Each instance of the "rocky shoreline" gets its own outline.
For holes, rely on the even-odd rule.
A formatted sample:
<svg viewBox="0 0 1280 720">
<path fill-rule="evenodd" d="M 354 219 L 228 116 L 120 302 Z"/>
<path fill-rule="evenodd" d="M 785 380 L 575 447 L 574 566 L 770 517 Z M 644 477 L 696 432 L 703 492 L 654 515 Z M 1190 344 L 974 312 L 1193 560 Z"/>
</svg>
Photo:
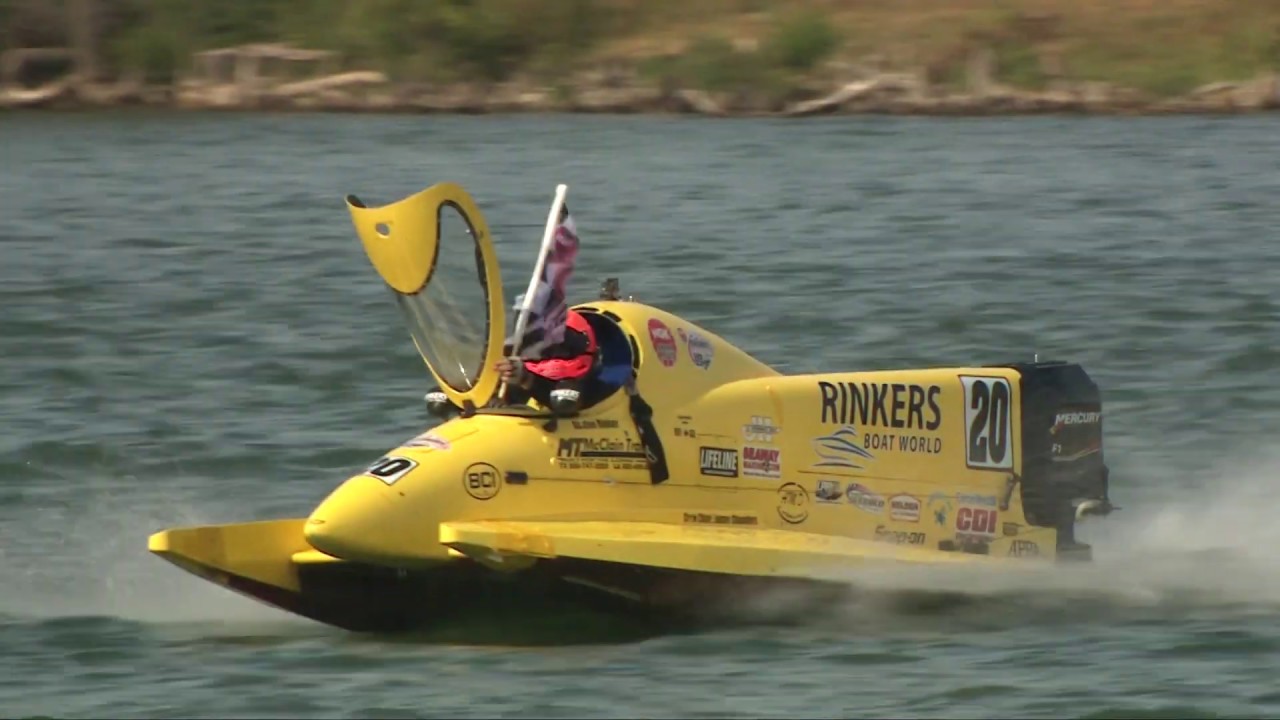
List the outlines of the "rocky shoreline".
<svg viewBox="0 0 1280 720">
<path fill-rule="evenodd" d="M 1151 98 L 1124 88 L 1100 82 L 1075 83 L 1059 81 L 1042 91 L 1015 89 L 993 82 L 984 70 L 970 77 L 963 92 L 929 84 L 923 73 L 847 73 L 855 79 L 835 87 L 817 88 L 782 99 L 751 91 L 721 93 L 642 82 L 634 70 L 625 68 L 581 74 L 554 88 L 526 80 L 487 85 L 395 83 L 382 73 L 370 71 L 341 72 L 298 81 L 278 81 L 260 72 L 265 59 L 323 61 L 325 53 L 274 46 L 247 46 L 204 53 L 206 66 L 221 61 L 223 69 L 189 77 L 171 85 L 154 85 L 126 77 L 109 83 L 86 81 L 74 73 L 30 89 L 11 81 L 13 67 L 28 58 L 4 57 L 7 77 L 0 79 L 0 108 L 77 109 L 148 107 L 181 110 L 482 114 L 495 113 L 643 113 L 688 114 L 721 117 L 795 117 L 869 114 L 974 116 L 1052 114 L 1148 115 L 1186 113 L 1209 114 L 1262 112 L 1280 109 L 1280 76 L 1273 72 L 1244 82 L 1217 82 L 1176 98 Z M 48 59 L 56 50 L 14 51 L 39 54 L 35 59 Z"/>
</svg>

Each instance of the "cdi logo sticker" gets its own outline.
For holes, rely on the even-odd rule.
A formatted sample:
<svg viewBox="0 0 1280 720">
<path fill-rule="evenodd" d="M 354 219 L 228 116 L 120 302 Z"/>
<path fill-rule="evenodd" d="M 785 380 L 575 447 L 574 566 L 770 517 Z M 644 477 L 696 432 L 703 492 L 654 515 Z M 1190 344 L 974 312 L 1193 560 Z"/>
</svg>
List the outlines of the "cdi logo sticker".
<svg viewBox="0 0 1280 720">
<path fill-rule="evenodd" d="M 998 512 L 994 509 L 963 506 L 956 512 L 956 528 L 958 533 L 971 536 L 992 537 L 996 534 L 996 530 L 998 523 Z"/>
</svg>

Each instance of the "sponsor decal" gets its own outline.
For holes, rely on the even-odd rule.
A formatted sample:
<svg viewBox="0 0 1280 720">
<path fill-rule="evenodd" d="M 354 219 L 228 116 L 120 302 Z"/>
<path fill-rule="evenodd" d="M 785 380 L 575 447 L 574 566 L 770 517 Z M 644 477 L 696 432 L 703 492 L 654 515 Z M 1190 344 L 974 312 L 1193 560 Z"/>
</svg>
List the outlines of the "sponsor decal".
<svg viewBox="0 0 1280 720">
<path fill-rule="evenodd" d="M 865 467 L 865 461 L 874 459 L 873 455 L 859 444 L 856 430 L 851 427 L 843 427 L 831 434 L 817 438 L 813 442 L 815 452 L 821 459 L 813 467 L 823 467 L 861 469 Z"/>
<path fill-rule="evenodd" d="M 994 508 L 998 507 L 998 499 L 994 496 L 982 495 L 963 493 L 959 493 L 956 497 L 957 502 L 962 505 L 980 506 Z"/>
<path fill-rule="evenodd" d="M 385 456 L 372 463 L 362 474 L 377 478 L 389 486 L 393 484 L 406 475 L 418 466 L 418 462 L 409 458 L 398 456 Z"/>
<path fill-rule="evenodd" d="M 818 381 L 821 398 L 821 423 L 842 425 L 841 429 L 828 438 L 841 435 L 868 454 L 865 459 L 872 459 L 870 453 L 879 451 L 911 453 L 940 454 L 943 448 L 943 438 L 920 433 L 937 431 L 941 424 L 941 412 L 938 398 L 942 387 L 935 385 L 924 386 L 908 383 L 871 383 Z M 922 432 L 888 432 L 888 430 L 913 430 Z"/>
<path fill-rule="evenodd" d="M 940 427 L 942 418 L 938 397 L 941 393 L 941 387 L 936 385 L 925 386 L 908 383 L 882 383 L 817 381 L 822 400 L 821 420 L 824 424 L 870 426 L 878 428 L 935 431 Z"/>
<path fill-rule="evenodd" d="M 995 536 L 998 523 L 998 511 L 994 509 L 962 506 L 956 512 L 956 528 L 958 537 L 972 539 L 988 539 Z"/>
<path fill-rule="evenodd" d="M 1077 425 L 1091 425 L 1099 423 L 1101 419 L 1101 412 L 1068 411 L 1070 412 L 1061 412 L 1056 415 L 1054 424 L 1050 430 L 1050 434 L 1056 434 L 1068 426 Z"/>
<path fill-rule="evenodd" d="M 758 526 L 758 518 L 753 515 L 736 515 L 684 512 L 683 517 L 684 523 L 693 524 L 700 524 L 746 526 Z"/>
<path fill-rule="evenodd" d="M 738 477 L 739 461 L 739 455 L 736 449 L 712 447 L 700 447 L 700 471 L 702 475 L 728 477 Z"/>
<path fill-rule="evenodd" d="M 918 545 L 924 545 L 926 537 L 925 532 L 892 530 L 882 525 L 881 525 L 876 527 L 873 539 L 877 542 L 883 542 L 895 544 Z"/>
<path fill-rule="evenodd" d="M 1003 378 L 975 376 L 960 376 L 964 394 L 966 447 L 965 454 L 967 467 L 975 469 L 1009 470 L 1013 467 L 1011 391 L 1009 382 Z"/>
<path fill-rule="evenodd" d="M 674 433 L 676 437 L 693 438 L 697 437 L 696 429 L 680 427 L 674 428 Z"/>
<path fill-rule="evenodd" d="M 438 435 L 432 430 L 421 434 L 403 443 L 402 447 L 428 448 L 442 451 L 446 451 L 450 449 L 451 445 L 449 441 Z"/>
<path fill-rule="evenodd" d="M 648 458 L 641 442 L 627 438 L 567 437 L 559 440 L 556 459 L 561 469 L 615 469 L 619 470 L 648 468 Z"/>
<path fill-rule="evenodd" d="M 939 527 L 946 527 L 954 509 L 954 503 L 950 497 L 942 493 L 934 493 L 929 496 L 926 504 L 928 513 Z"/>
<path fill-rule="evenodd" d="M 572 424 L 575 429 L 618 429 L 618 421 L 611 419 L 593 419 L 583 420 L 573 419 Z"/>
<path fill-rule="evenodd" d="M 494 466 L 487 463 L 474 463 L 467 467 L 463 474 L 463 487 L 470 496 L 478 500 L 489 500 L 498 494 L 501 488 L 502 480 L 498 471 Z"/>
<path fill-rule="evenodd" d="M 1097 453 L 1101 451 L 1100 438 L 1089 445 L 1075 452 L 1068 454 L 1064 454 L 1063 447 L 1058 444 L 1053 444 L 1051 462 L 1072 462 Z"/>
<path fill-rule="evenodd" d="M 873 514 L 882 514 L 885 504 L 885 499 L 866 486 L 859 483 L 849 483 L 845 493 L 848 501 L 860 509 Z"/>
<path fill-rule="evenodd" d="M 835 480 L 825 479 L 818 481 L 816 489 L 815 495 L 819 503 L 840 503 L 843 498 L 840 482 Z"/>
<path fill-rule="evenodd" d="M 670 330 L 663 322 L 656 318 L 651 318 L 648 323 L 648 330 L 651 343 L 659 360 L 664 367 L 673 367 L 678 357 L 678 349 Z"/>
<path fill-rule="evenodd" d="M 914 523 L 919 521 L 921 510 L 921 501 L 913 495 L 905 494 L 898 494 L 888 499 L 890 518 L 897 521 Z"/>
<path fill-rule="evenodd" d="M 807 519 L 809 511 L 809 499 L 808 492 L 800 485 L 796 483 L 787 483 L 779 487 L 777 511 L 782 520 L 790 524 L 801 524 Z"/>
<path fill-rule="evenodd" d="M 1032 541 L 1024 540 L 1015 540 L 1011 542 L 1007 555 L 1010 557 L 1037 557 L 1041 554 L 1038 544 Z"/>
<path fill-rule="evenodd" d="M 1053 425 L 1049 431 L 1052 440 L 1051 449 L 1051 461 L 1056 462 L 1072 462 L 1101 452 L 1101 436 L 1098 427 L 1103 416 L 1100 411 L 1089 409 L 1069 409 L 1057 413 Z"/>
<path fill-rule="evenodd" d="M 714 355 L 714 348 L 710 342 L 700 334 L 692 330 L 688 332 L 687 341 L 687 346 L 689 354 L 691 360 L 696 366 L 705 370 L 710 368 Z"/>
<path fill-rule="evenodd" d="M 742 474 L 746 476 L 770 478 L 781 478 L 780 450 L 772 448 L 744 446 L 742 453 Z"/>
<path fill-rule="evenodd" d="M 775 435 L 781 432 L 781 428 L 774 425 L 772 418 L 768 416 L 752 416 L 749 422 L 743 426 L 744 439 L 748 442 L 757 443 L 772 443 Z"/>
</svg>

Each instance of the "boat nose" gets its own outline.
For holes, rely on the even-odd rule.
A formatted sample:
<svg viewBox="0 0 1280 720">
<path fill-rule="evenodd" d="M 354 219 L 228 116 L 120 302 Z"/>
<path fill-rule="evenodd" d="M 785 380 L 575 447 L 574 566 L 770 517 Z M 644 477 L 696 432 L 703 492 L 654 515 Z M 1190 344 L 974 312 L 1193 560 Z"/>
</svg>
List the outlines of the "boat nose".
<svg viewBox="0 0 1280 720">
<path fill-rule="evenodd" d="M 431 535 L 438 531 L 419 514 L 411 511 L 411 503 L 381 480 L 365 475 L 349 478 L 315 509 L 304 526 L 304 537 L 311 546 L 324 553 L 345 560 L 384 565 L 394 565 L 427 558 L 423 555 L 444 555 L 444 550 L 438 543 L 430 543 Z"/>
</svg>

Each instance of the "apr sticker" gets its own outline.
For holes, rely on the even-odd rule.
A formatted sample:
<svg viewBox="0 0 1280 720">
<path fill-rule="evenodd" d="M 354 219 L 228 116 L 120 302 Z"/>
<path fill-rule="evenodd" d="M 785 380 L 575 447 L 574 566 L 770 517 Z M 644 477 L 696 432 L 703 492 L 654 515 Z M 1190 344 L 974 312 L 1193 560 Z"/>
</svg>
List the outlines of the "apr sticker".
<svg viewBox="0 0 1280 720">
<path fill-rule="evenodd" d="M 390 486 L 417 467 L 418 463 L 411 459 L 398 456 L 386 456 L 373 463 L 363 474 L 377 478 Z"/>
<path fill-rule="evenodd" d="M 1039 545 L 1034 542 L 1025 540 L 1015 540 L 1011 542 L 1007 555 L 1011 557 L 1039 557 L 1040 553 Z"/>
<path fill-rule="evenodd" d="M 710 342 L 704 337 L 695 331 L 689 331 L 687 339 L 688 352 L 692 361 L 696 366 L 705 370 L 710 367 L 714 354 L 714 349 Z"/>
<path fill-rule="evenodd" d="M 678 350 L 673 336 L 669 328 L 657 318 L 651 318 L 648 323 L 649 336 L 655 352 L 659 360 L 664 367 L 673 367 L 677 359 Z"/>
</svg>

